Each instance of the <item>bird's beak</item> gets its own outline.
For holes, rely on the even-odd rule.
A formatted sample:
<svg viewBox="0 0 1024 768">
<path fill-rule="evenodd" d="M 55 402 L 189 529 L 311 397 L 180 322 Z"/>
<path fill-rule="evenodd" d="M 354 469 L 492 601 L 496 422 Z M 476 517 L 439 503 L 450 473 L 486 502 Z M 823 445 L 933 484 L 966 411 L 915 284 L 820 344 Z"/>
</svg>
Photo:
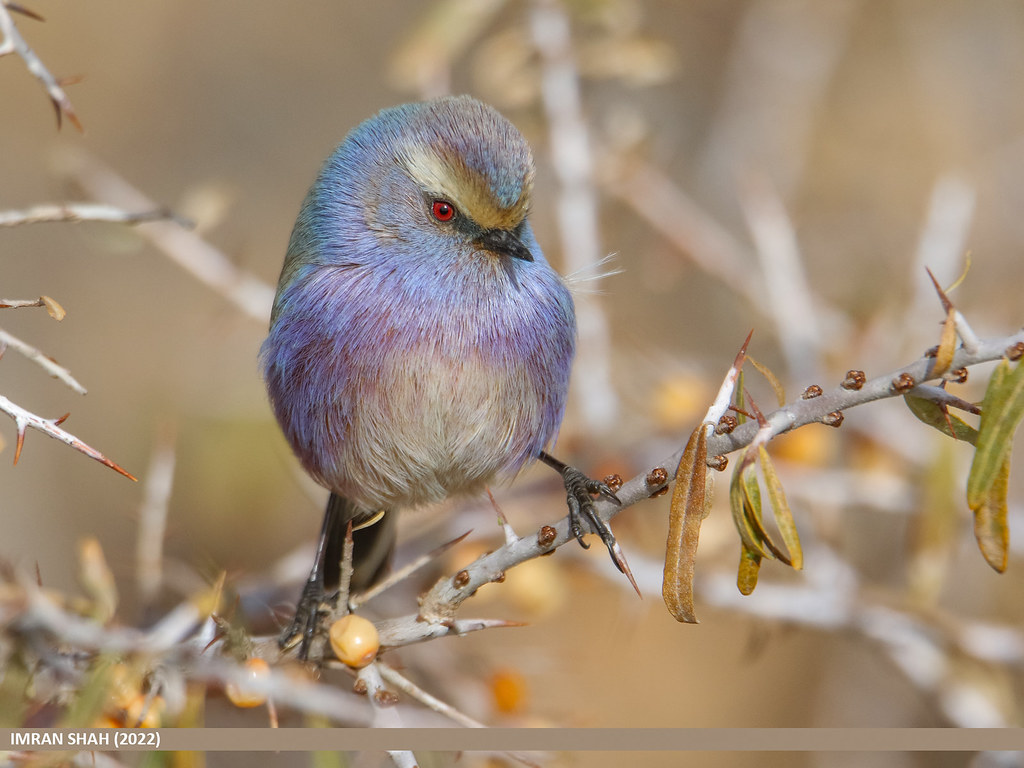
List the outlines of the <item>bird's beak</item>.
<svg viewBox="0 0 1024 768">
<path fill-rule="evenodd" d="M 517 236 L 509 230 L 501 229 L 491 229 L 485 231 L 477 238 L 476 243 L 479 247 L 500 255 L 504 255 L 529 262 L 534 261 L 534 257 L 529 250 Z"/>
</svg>

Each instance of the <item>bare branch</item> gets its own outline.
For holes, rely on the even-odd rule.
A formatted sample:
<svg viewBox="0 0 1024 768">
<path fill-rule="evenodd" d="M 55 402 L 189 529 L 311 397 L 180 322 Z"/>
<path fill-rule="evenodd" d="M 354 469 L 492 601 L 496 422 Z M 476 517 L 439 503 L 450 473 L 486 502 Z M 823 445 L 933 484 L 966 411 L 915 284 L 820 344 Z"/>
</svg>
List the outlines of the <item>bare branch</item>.
<svg viewBox="0 0 1024 768">
<path fill-rule="evenodd" d="M 58 379 L 77 393 L 84 395 L 88 392 L 70 373 L 67 369 L 60 365 L 52 358 L 46 355 L 31 345 L 21 340 L 4 330 L 0 328 L 0 347 L 5 347 L 15 350 L 43 368 L 51 376 Z"/>
<path fill-rule="evenodd" d="M 58 128 L 62 125 L 62 116 L 66 115 L 79 131 L 83 130 L 72 104 L 58 80 L 50 73 L 41 60 L 28 45 L 19 32 L 10 14 L 10 10 L 17 10 L 28 16 L 41 20 L 39 16 L 23 9 L 6 1 L 0 3 L 0 33 L 4 37 L 0 43 L 0 57 L 14 52 L 21 57 L 29 71 L 33 75 L 43 84 L 55 108 Z"/>
<path fill-rule="evenodd" d="M 378 623 L 382 646 L 395 647 L 497 625 L 492 622 L 469 622 L 453 618 L 459 606 L 485 584 L 500 580 L 506 571 L 527 560 L 546 554 L 572 539 L 567 517 L 542 528 L 555 531 L 554 537 L 538 535 L 522 537 L 480 557 L 453 577 L 441 578 L 423 598 L 417 614 Z M 763 425 L 751 420 L 731 432 L 709 435 L 708 456 L 724 455 L 750 445 L 755 439 L 766 441 L 784 432 L 812 423 L 836 423 L 835 414 L 871 401 L 911 393 L 931 400 L 938 388 L 919 385 L 930 380 L 934 359 L 926 356 L 903 368 L 867 381 L 858 389 L 845 389 L 841 386 L 810 399 L 799 399 L 765 416 Z M 661 481 L 652 487 L 649 479 L 655 472 L 641 472 L 627 482 L 616 492 L 621 505 L 600 499 L 595 500 L 595 507 L 602 519 L 609 520 L 628 507 L 650 497 L 671 482 L 670 470 L 680 465 L 681 449 L 658 466 Z M 999 359 L 1011 346 L 1024 341 L 1024 330 L 1011 336 L 981 341 L 976 350 L 959 349 L 954 357 L 954 367 L 966 367 Z M 905 389 L 895 382 L 915 382 Z"/>
<path fill-rule="evenodd" d="M 751 173 L 745 178 L 739 188 L 742 207 L 755 244 L 755 251 L 760 261 L 762 281 L 779 342 L 791 374 L 798 379 L 817 376 L 820 370 L 821 332 L 794 227 L 779 193 L 767 178 Z"/>
<path fill-rule="evenodd" d="M 463 727 L 479 728 L 486 727 L 484 724 L 468 716 L 449 704 L 440 700 L 413 683 L 396 670 L 384 664 L 378 664 L 379 673 L 383 679 L 393 687 L 405 693 L 431 709 L 449 718 Z"/>
<path fill-rule="evenodd" d="M 598 202 L 595 184 L 592 143 L 583 110 L 578 73 L 574 62 L 569 16 L 562 4 L 551 0 L 533 0 L 529 18 L 531 35 L 541 62 L 541 93 L 549 130 L 551 162 L 560 185 L 557 207 L 562 259 L 567 273 L 576 273 L 602 261 L 598 221 Z M 579 394 L 573 400 L 583 408 L 583 423 L 590 428 L 616 422 L 619 405 L 618 396 L 611 381 L 612 357 L 608 320 L 598 295 L 579 293 L 574 296 L 578 326 L 577 367 L 588 372 L 587 376 L 573 377 L 572 385 Z"/>
<path fill-rule="evenodd" d="M 27 428 L 31 427 L 62 442 L 134 481 L 136 478 L 104 455 L 59 426 L 66 419 L 68 414 L 57 419 L 45 419 L 17 405 L 0 394 L 0 412 L 6 413 L 15 420 L 17 431 L 17 443 L 14 460 L 16 464 L 21 453 Z"/>
<path fill-rule="evenodd" d="M 224 253 L 205 241 L 202 237 L 173 221 L 139 222 L 138 232 L 194 277 L 233 303 L 245 314 L 261 323 L 268 322 L 275 289 L 250 273 L 237 267 Z M 75 152 L 67 154 L 67 165 L 71 174 L 90 196 L 126 210 L 160 210 L 159 206 L 97 159 L 83 152 Z"/>
<path fill-rule="evenodd" d="M 136 568 L 140 599 L 146 604 L 151 604 L 158 595 L 163 579 L 163 548 L 169 502 L 172 490 L 176 456 L 174 438 L 171 430 L 164 430 L 153 449 L 143 489 L 144 497 L 139 514 L 139 525 L 136 547 Z"/>
<path fill-rule="evenodd" d="M 133 224 L 141 222 L 175 218 L 172 212 L 165 208 L 157 208 L 136 212 L 127 211 L 110 205 L 91 203 L 57 203 L 37 205 L 23 210 L 14 210 L 0 211 L 0 227 L 11 227 L 29 224 L 55 222 L 83 222 L 88 221 Z"/>
</svg>

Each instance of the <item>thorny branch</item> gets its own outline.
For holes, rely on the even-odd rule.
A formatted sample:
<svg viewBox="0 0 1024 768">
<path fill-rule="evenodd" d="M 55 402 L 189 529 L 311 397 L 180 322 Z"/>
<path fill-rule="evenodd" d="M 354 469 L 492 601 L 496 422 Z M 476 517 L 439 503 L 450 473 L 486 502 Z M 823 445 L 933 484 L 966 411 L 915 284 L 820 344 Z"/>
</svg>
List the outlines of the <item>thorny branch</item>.
<svg viewBox="0 0 1024 768">
<path fill-rule="evenodd" d="M 7 626 L 3 634 L 34 635 L 36 647 L 49 647 L 53 640 L 87 653 L 79 662 L 93 654 L 132 653 L 144 655 L 162 685 L 172 690 L 186 679 L 222 685 L 243 684 L 265 694 L 277 704 L 359 725 L 393 718 L 387 707 L 374 706 L 372 715 L 362 699 L 327 685 L 317 685 L 285 664 L 254 683 L 246 674 L 210 621 L 204 620 L 209 611 L 209 599 L 200 597 L 183 603 L 147 630 L 105 626 L 72 613 L 24 577 L 0 585 L 0 624 Z M 566 518 L 525 537 L 514 537 L 506 525 L 506 543 L 449 577 L 441 578 L 423 598 L 417 613 L 377 622 L 382 649 L 394 648 L 449 635 L 514 624 L 494 619 L 455 619 L 458 607 L 482 585 L 499 580 L 508 569 L 549 552 L 572 539 Z M 972 407 L 939 387 L 928 385 L 935 359 L 926 355 L 908 366 L 864 382 L 857 390 L 842 385 L 809 399 L 801 398 L 765 416 L 772 436 L 812 423 L 835 421 L 829 416 L 865 403 L 910 392 L 952 407 Z M 655 494 L 671 482 L 671 469 L 680 461 L 678 452 L 652 471 L 638 474 L 617 490 L 622 506 L 596 501 L 601 516 L 608 521 L 624 509 Z M 367 686 L 387 697 L 387 684 L 462 725 L 474 725 L 453 708 L 425 692 L 382 663 L 376 662 L 359 674 Z M 1010 350 L 1024 348 L 1024 330 L 1006 337 L 979 340 L 973 350 L 958 349 L 952 367 L 970 367 L 998 359 Z M 709 455 L 726 454 L 748 445 L 764 429 L 751 421 L 727 434 L 713 434 L 708 438 Z M 897 662 L 903 645 L 927 630 L 909 628 L 902 639 L 890 640 L 877 626 L 882 617 L 865 612 L 850 625 L 889 648 Z M 263 637 L 246 640 L 247 653 L 281 663 L 275 637 Z M 637 577 L 650 590 L 659 576 L 656 565 L 641 560 Z M 701 592 L 713 603 L 723 604 L 722 587 L 713 578 Z M 401 719 L 405 726 L 419 716 L 406 710 Z M 908 375 L 917 383 L 906 389 Z M 735 594 L 729 604 L 745 599 Z M 821 613 L 824 622 L 833 614 Z M 352 603 L 365 603 L 356 596 Z"/>
<path fill-rule="evenodd" d="M 137 479 L 104 455 L 61 427 L 70 414 L 65 414 L 57 419 L 49 419 L 36 415 L 0 394 L 0 412 L 6 413 L 15 421 L 17 436 L 14 463 L 18 462 L 23 448 L 26 432 L 30 428 L 40 431 L 64 443 L 132 480 Z M 52 376 L 58 379 L 78 393 L 85 394 L 86 390 L 64 367 L 29 344 L 0 329 L 0 357 L 10 347 L 39 365 Z M 0 308 L 27 307 L 45 307 L 54 318 L 60 320 L 64 315 L 64 309 L 51 298 L 43 296 L 36 300 L 0 300 Z"/>
<path fill-rule="evenodd" d="M 15 422 L 17 430 L 17 442 L 14 461 L 18 461 L 22 450 L 27 429 L 32 428 L 60 441 L 132 480 L 136 478 L 104 455 L 61 427 L 68 414 L 55 419 L 48 419 L 39 416 L 19 406 L 0 394 L 0 411 L 10 416 Z"/>
<path fill-rule="evenodd" d="M 14 350 L 23 355 L 28 359 L 42 367 L 46 372 L 63 383 L 76 392 L 83 395 L 87 392 L 84 386 L 75 379 L 68 370 L 41 351 L 4 330 L 0 328 L 0 351 L 5 348 Z"/>
<path fill-rule="evenodd" d="M 64 114 L 82 132 L 82 127 L 70 100 L 64 90 L 60 81 L 52 75 L 35 52 L 29 46 L 16 27 L 10 12 L 14 11 L 39 21 L 43 21 L 42 17 L 15 3 L 4 0 L 0 5 L 0 57 L 15 52 L 21 57 L 29 71 L 33 75 L 43 84 L 55 108 L 58 127 L 60 128 Z"/>
<path fill-rule="evenodd" d="M 473 562 L 453 578 L 443 578 L 423 597 L 417 614 L 382 622 L 379 627 L 382 646 L 395 647 L 450 634 L 460 634 L 468 628 L 453 619 L 457 608 L 481 586 L 500 579 L 507 570 L 525 561 L 547 553 L 572 539 L 566 518 L 543 527 L 537 534 L 512 541 Z M 924 386 L 930 380 L 934 359 L 926 355 L 911 364 L 885 375 L 868 380 L 858 389 L 848 389 L 841 385 L 810 399 L 799 399 L 765 416 L 772 437 L 811 423 L 836 423 L 839 419 L 832 415 L 875 400 L 911 394 L 949 404 L 948 394 L 934 387 Z M 669 484 L 682 456 L 682 448 L 651 471 L 639 473 L 616 491 L 622 506 L 596 499 L 595 506 L 603 519 L 609 520 L 630 506 L 658 493 Z M 1023 330 L 1013 335 L 980 341 L 974 350 L 959 349 L 954 357 L 952 368 L 970 367 L 999 359 L 1017 344 L 1024 344 Z M 749 445 L 761 429 L 756 422 L 750 421 L 727 434 L 714 434 L 708 438 L 708 457 L 728 454 Z M 648 482 L 650 477 L 658 477 L 656 484 Z"/>
</svg>

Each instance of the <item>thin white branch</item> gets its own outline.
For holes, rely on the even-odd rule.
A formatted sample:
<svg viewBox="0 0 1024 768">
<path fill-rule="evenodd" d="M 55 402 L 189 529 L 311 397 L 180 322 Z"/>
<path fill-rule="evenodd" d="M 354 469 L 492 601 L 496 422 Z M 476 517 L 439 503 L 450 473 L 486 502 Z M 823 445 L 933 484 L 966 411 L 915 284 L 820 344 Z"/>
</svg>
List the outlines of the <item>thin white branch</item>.
<svg viewBox="0 0 1024 768">
<path fill-rule="evenodd" d="M 435 697 L 418 686 L 394 669 L 384 664 L 378 664 L 379 673 L 382 678 L 394 688 L 403 692 L 433 710 L 447 717 L 462 726 L 473 728 L 482 728 L 486 725 L 468 716 L 449 704 Z"/>
<path fill-rule="evenodd" d="M 967 239 L 972 222 L 976 199 L 976 190 L 964 180 L 954 175 L 947 175 L 938 179 L 932 188 L 926 219 L 920 234 L 910 278 L 914 291 L 913 300 L 908 303 L 902 324 L 898 326 L 907 329 L 916 327 L 912 320 L 931 315 L 935 306 L 935 289 L 926 273 L 926 268 L 946 284 L 955 278 L 962 267 Z M 917 335 L 908 341 L 918 348 L 924 341 Z"/>
<path fill-rule="evenodd" d="M 244 314 L 261 323 L 266 323 L 269 319 L 275 289 L 249 272 L 239 268 L 221 251 L 190 230 L 173 221 L 138 222 L 137 232 L 198 280 L 237 306 Z M 157 210 L 159 206 L 94 157 L 81 151 L 67 153 L 67 166 L 70 173 L 91 197 L 128 210 Z"/>
<path fill-rule="evenodd" d="M 21 57 L 29 71 L 33 75 L 43 84 L 55 108 L 59 129 L 62 119 L 65 114 L 80 132 L 82 127 L 69 98 L 56 78 L 50 73 L 41 60 L 28 45 L 19 32 L 11 16 L 6 2 L 0 2 L 0 35 L 4 36 L 0 44 L 0 57 L 15 52 Z M 27 14 L 39 20 L 42 18 L 32 14 Z"/>
<path fill-rule="evenodd" d="M 743 297 L 745 301 L 767 316 L 769 312 L 766 298 L 749 265 L 754 259 L 732 234 L 661 170 L 640 158 L 619 156 L 609 147 L 602 147 L 598 155 L 602 158 L 601 183 L 605 193 L 628 207 L 654 230 L 667 240 L 701 271 L 717 279 Z"/>
<path fill-rule="evenodd" d="M 597 213 L 598 209 L 591 142 L 581 100 L 578 74 L 573 58 L 570 22 L 567 12 L 558 0 L 533 0 L 529 16 L 530 31 L 541 62 L 541 92 L 549 129 L 551 163 L 560 184 L 557 210 L 563 262 L 567 273 L 575 273 L 602 260 Z M 573 377 L 572 384 L 578 395 L 572 399 L 581 409 L 584 428 L 594 429 L 615 423 L 619 407 L 618 398 L 611 380 L 612 360 L 611 341 L 607 318 L 597 294 L 579 292 L 575 297 L 579 336 L 577 367 L 588 374 Z"/>
<path fill-rule="evenodd" d="M 572 539 L 566 517 L 545 527 L 535 535 L 523 537 L 482 556 L 454 576 L 441 578 L 422 599 L 419 613 L 378 623 L 382 646 L 395 647 L 474 629 L 483 629 L 484 625 L 470 626 L 454 617 L 460 605 L 483 585 L 500 580 L 506 571 L 522 562 L 547 553 Z M 923 383 L 929 381 L 934 359 L 925 357 L 903 368 L 867 381 L 858 389 L 846 389 L 841 386 L 810 399 L 799 399 L 767 415 L 763 427 L 755 421 L 749 421 L 729 433 L 715 434 L 708 437 L 708 456 L 727 454 L 749 445 L 756 439 L 763 440 L 803 425 L 822 422 L 838 424 L 833 415 L 858 405 L 880 399 L 900 396 L 907 391 L 915 391 L 912 383 L 904 389 L 905 382 Z M 630 506 L 649 497 L 668 482 L 652 487 L 647 480 L 651 473 L 645 470 L 622 485 L 616 493 L 621 505 L 602 499 L 595 500 L 595 510 L 606 522 Z M 1013 345 L 1024 342 L 1024 330 L 1010 336 L 982 341 L 974 352 L 959 348 L 954 358 L 953 367 L 962 367 L 998 359 Z M 672 472 L 679 464 L 684 449 L 680 449 L 658 466 L 670 482 Z M 928 397 L 932 389 L 923 387 L 917 394 Z"/>
<path fill-rule="evenodd" d="M 138 212 L 132 212 L 109 205 L 93 203 L 58 203 L 37 205 L 23 210 L 12 210 L 0 211 L 0 227 L 11 227 L 29 224 L 53 222 L 84 222 L 89 221 L 133 224 L 142 222 L 173 218 L 173 214 L 168 209 L 155 209 Z"/>
<path fill-rule="evenodd" d="M 17 444 L 14 461 L 17 462 L 23 446 L 26 430 L 30 427 L 58 440 L 125 476 L 134 481 L 136 478 L 102 454 L 59 426 L 66 416 L 58 419 L 45 419 L 19 406 L 4 396 L 0 395 L 0 411 L 9 415 L 15 422 L 17 430 Z"/>
<path fill-rule="evenodd" d="M 388 690 L 381 675 L 381 665 L 373 662 L 357 671 L 357 678 L 366 688 L 368 698 L 372 706 L 373 716 L 371 727 L 402 727 L 402 722 L 396 707 L 397 700 L 394 694 Z"/>
<path fill-rule="evenodd" d="M 136 569 L 140 600 L 145 604 L 152 604 L 159 592 L 163 578 L 163 549 L 168 509 L 173 483 L 176 455 L 173 435 L 165 434 L 158 439 L 152 453 L 143 489 L 144 496 L 139 515 L 139 526 L 136 545 Z"/>
<path fill-rule="evenodd" d="M 77 393 L 84 395 L 88 392 L 71 374 L 68 370 L 30 344 L 21 340 L 4 330 L 0 328 L 0 348 L 5 346 L 16 351 L 40 366 L 51 376 L 59 380 Z"/>
<path fill-rule="evenodd" d="M 778 340 L 792 377 L 799 381 L 813 381 L 819 377 L 821 337 L 811 292 L 802 263 L 796 236 L 782 199 L 767 178 L 750 173 L 739 185 L 741 205 L 755 244 L 768 301 Z"/>
<path fill-rule="evenodd" d="M 729 407 L 733 400 L 735 388 L 751 337 L 752 333 L 748 336 L 726 375 L 712 404 L 705 415 L 704 424 L 716 425 L 727 412 Z"/>
</svg>

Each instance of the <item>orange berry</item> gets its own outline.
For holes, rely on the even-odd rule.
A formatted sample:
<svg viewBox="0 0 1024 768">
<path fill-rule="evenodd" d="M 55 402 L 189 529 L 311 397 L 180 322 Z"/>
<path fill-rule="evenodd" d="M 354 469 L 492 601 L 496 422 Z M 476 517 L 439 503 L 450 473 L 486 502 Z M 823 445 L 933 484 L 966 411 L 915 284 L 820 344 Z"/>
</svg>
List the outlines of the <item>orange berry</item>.
<svg viewBox="0 0 1024 768">
<path fill-rule="evenodd" d="M 375 627 L 368 619 L 352 614 L 348 614 L 332 624 L 329 635 L 331 646 L 338 659 L 350 667 L 361 668 L 373 661 L 378 652 L 380 643 L 378 633 Z"/>
<path fill-rule="evenodd" d="M 247 660 L 244 665 L 246 673 L 244 682 L 237 684 L 229 682 L 226 686 L 225 692 L 229 700 L 236 706 L 242 708 L 249 708 L 258 706 L 266 702 L 267 696 L 263 693 L 253 691 L 248 688 L 245 682 L 262 680 L 269 675 L 270 667 L 263 658 L 253 657 Z"/>
</svg>

